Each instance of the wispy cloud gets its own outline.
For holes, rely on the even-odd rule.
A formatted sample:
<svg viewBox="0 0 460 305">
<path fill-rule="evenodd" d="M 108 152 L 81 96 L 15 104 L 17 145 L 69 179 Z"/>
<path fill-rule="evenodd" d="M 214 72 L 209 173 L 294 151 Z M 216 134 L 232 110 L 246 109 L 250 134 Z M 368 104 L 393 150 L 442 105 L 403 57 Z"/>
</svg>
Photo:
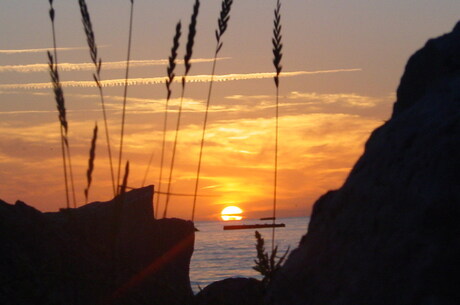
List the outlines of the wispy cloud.
<svg viewBox="0 0 460 305">
<path fill-rule="evenodd" d="M 274 77 L 275 73 L 269 72 L 261 73 L 231 74 L 217 75 L 214 76 L 214 82 L 220 82 L 244 80 L 265 79 Z M 301 71 L 285 72 L 280 74 L 280 77 L 293 77 L 305 75 L 311 75 L 335 73 L 350 72 L 358 72 L 363 70 L 357 68 L 355 69 L 340 69 L 328 70 L 306 71 Z M 4 84 L 0 85 L 0 89 L 26 89 L 33 90 L 48 89 L 52 88 L 52 83 L 28 83 L 26 84 Z M 128 80 L 128 85 L 132 86 L 139 85 L 148 85 L 164 83 L 167 77 L 156 77 L 154 78 L 133 78 Z M 63 87 L 96 87 L 95 82 L 93 81 L 66 81 L 61 83 Z M 113 79 L 100 82 L 103 87 L 108 87 L 123 86 L 125 83 L 125 79 Z M 209 82 L 211 79 L 211 75 L 192 75 L 187 78 L 187 82 Z M 176 78 L 175 81 L 180 82 L 180 78 Z"/>
<path fill-rule="evenodd" d="M 0 115 L 4 115 L 19 114 L 36 114 L 49 113 L 53 113 L 57 111 L 55 110 L 15 110 L 11 111 L 0 111 Z"/>
<path fill-rule="evenodd" d="M 289 203 L 280 202 L 280 209 L 291 207 L 294 198 L 308 198 L 307 202 L 331 188 L 339 187 L 355 160 L 362 152 L 364 142 L 368 135 L 382 121 L 355 114 L 333 113 L 308 113 L 304 111 L 294 111 L 280 117 L 280 160 L 279 190 L 280 198 L 289 199 Z M 203 168 L 203 194 L 218 197 L 203 197 L 200 207 L 207 208 L 213 205 L 232 202 L 253 209 L 265 209 L 264 202 L 269 201 L 268 191 L 272 185 L 274 130 L 273 111 L 266 112 L 262 118 L 259 109 L 253 108 L 258 117 L 252 117 L 211 120 L 207 134 Z M 5 189 L 16 191 L 5 194 L 13 198 L 19 192 L 23 198 L 53 198 L 55 193 L 37 195 L 32 183 L 39 180 L 58 190 L 61 183 L 61 171 L 58 151 L 59 143 L 58 120 L 32 124 L 28 122 L 20 125 L 0 120 L 0 156 L 1 170 L 12 177 L 5 182 Z M 126 153 L 133 162 L 133 175 L 132 186 L 139 186 L 152 148 L 158 149 L 163 134 L 154 126 L 155 120 L 138 117 L 128 127 Z M 189 122 L 184 124 L 179 144 L 180 160 L 174 187 L 182 193 L 192 193 L 196 170 L 196 158 L 198 154 L 201 131 L 200 125 Z M 86 168 L 88 145 L 93 119 L 90 115 L 78 116 L 74 113 L 71 130 L 72 152 L 75 157 L 77 185 L 84 185 L 84 175 Z M 95 196 L 100 200 L 108 195 L 109 183 L 106 155 L 101 154 L 96 172 Z M 163 100 L 134 99 L 132 105 L 135 111 L 160 111 Z M 307 103 L 311 99 L 326 100 L 327 95 L 316 96 L 299 92 L 293 92 L 286 95 L 285 100 L 289 103 Z M 177 197 L 177 215 L 187 216 L 182 207 L 190 203 L 188 197 Z M 340 98 L 334 94 L 332 97 L 346 104 L 353 99 L 353 95 Z M 168 133 L 168 143 L 173 142 L 174 130 Z M 158 171 L 158 160 L 154 160 L 152 172 Z M 111 105 L 111 109 L 117 109 L 118 105 Z M 117 122 L 109 122 L 114 128 Z M 263 103 L 265 96 L 257 101 Z M 25 184 L 29 187 L 21 189 Z"/>
<path fill-rule="evenodd" d="M 40 72 L 46 72 L 49 68 L 48 64 L 31 64 L 27 65 L 6 65 L 0 66 L 0 73 L 9 72 L 25 73 Z M 59 66 L 60 71 L 90 71 L 94 70 L 94 63 L 60 63 Z M 164 65 L 168 64 L 168 59 L 159 59 L 157 60 L 130 60 L 130 67 L 135 68 Z M 115 61 L 113 62 L 103 62 L 102 69 L 107 70 L 126 69 L 126 61 Z M 206 63 L 214 61 L 210 58 L 202 58 L 190 60 L 194 63 Z M 228 57 L 221 58 L 216 59 L 221 60 L 231 59 Z M 178 61 L 179 64 L 182 61 Z"/>
<path fill-rule="evenodd" d="M 354 107 L 358 107 L 367 108 L 374 107 L 382 98 L 372 98 L 368 96 L 364 96 L 356 94 L 348 94 L 344 93 L 336 94 L 328 94 L 308 93 L 304 93 L 293 91 L 286 97 L 290 100 L 301 100 L 310 104 L 340 104 L 345 106 Z"/>
<path fill-rule="evenodd" d="M 381 115 L 382 107 L 386 107 L 395 99 L 394 95 L 390 95 L 377 97 L 373 96 L 361 95 L 353 93 L 340 93 L 332 94 L 308 92 L 291 91 L 287 94 L 282 96 L 280 106 L 284 114 L 305 113 L 316 113 L 320 112 L 333 113 L 347 113 L 352 114 L 358 111 L 360 115 L 368 116 L 378 109 Z M 275 106 L 273 102 L 273 96 L 267 95 L 231 95 L 224 98 L 232 101 L 230 106 L 234 107 L 238 107 L 240 112 L 245 111 L 258 111 L 258 113 L 264 110 L 273 109 Z"/>
<path fill-rule="evenodd" d="M 38 48 L 34 49 L 18 49 L 4 50 L 0 50 L 0 54 L 12 55 L 15 54 L 34 53 L 42 53 L 47 51 L 51 49 L 52 48 Z M 64 48 L 57 48 L 58 51 L 69 51 L 87 49 L 84 47 L 68 47 Z"/>
</svg>

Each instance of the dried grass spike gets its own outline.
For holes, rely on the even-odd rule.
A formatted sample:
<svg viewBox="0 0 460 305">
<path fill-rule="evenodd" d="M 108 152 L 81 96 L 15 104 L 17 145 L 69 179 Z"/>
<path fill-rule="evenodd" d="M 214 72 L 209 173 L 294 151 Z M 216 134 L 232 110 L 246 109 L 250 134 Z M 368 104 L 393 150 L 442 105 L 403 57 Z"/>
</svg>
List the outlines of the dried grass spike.
<svg viewBox="0 0 460 305">
<path fill-rule="evenodd" d="M 169 101 L 172 93 L 171 86 L 175 77 L 174 71 L 176 66 L 177 53 L 179 46 L 179 42 L 181 35 L 181 22 L 179 21 L 176 26 L 175 33 L 173 40 L 173 45 L 171 49 L 171 54 L 169 57 L 169 63 L 167 69 L 167 76 L 166 83 L 167 93 L 165 105 L 163 124 L 162 149 L 161 147 L 160 167 L 157 191 L 155 209 L 154 208 L 156 218 L 158 214 L 160 198 L 162 184 L 165 150 L 166 136 L 166 132 L 168 121 L 168 115 Z M 147 177 L 150 165 L 151 160 L 153 156 L 153 152 L 152 152 L 148 167 L 145 176 L 144 181 L 146 177 Z"/>
<path fill-rule="evenodd" d="M 233 0 L 223 0 L 222 2 L 220 16 L 218 20 L 218 28 L 215 32 L 216 39 L 218 45 L 216 51 L 216 56 L 222 47 L 224 43 L 220 42 L 222 36 L 225 32 L 228 26 L 228 22 L 230 18 L 230 14 L 231 6 L 233 2 Z"/>
<path fill-rule="evenodd" d="M 275 17 L 274 20 L 274 25 L 272 42 L 273 46 L 273 53 L 274 57 L 273 61 L 276 71 L 276 75 L 274 78 L 275 83 L 278 88 L 279 84 L 279 75 L 282 69 L 281 63 L 282 55 L 282 48 L 283 46 L 281 42 L 282 38 L 281 31 L 281 17 L 280 12 L 281 4 L 279 0 L 277 2 L 277 6 L 274 12 Z"/>
<path fill-rule="evenodd" d="M 79 4 L 85 33 L 86 35 L 87 41 L 90 51 L 90 55 L 93 62 L 96 67 L 97 70 L 101 70 L 98 67 L 98 52 L 91 20 L 85 0 L 79 0 Z"/>
<path fill-rule="evenodd" d="M 92 136 L 91 146 L 89 154 L 88 167 L 86 175 L 87 177 L 87 186 L 85 190 L 84 189 L 85 199 L 87 203 L 88 201 L 88 197 L 89 191 L 92 181 L 92 173 L 94 169 L 94 163 L 95 157 L 96 145 L 98 130 L 97 121 L 96 123 L 93 132 L 93 138 Z"/>
<path fill-rule="evenodd" d="M 123 180 L 120 191 L 121 196 L 123 196 L 125 194 L 127 186 L 129 174 L 129 161 L 127 161 L 125 167 L 125 171 L 124 175 Z"/>
<path fill-rule="evenodd" d="M 66 137 L 67 136 L 68 130 L 68 123 L 66 117 L 66 113 L 64 96 L 57 68 L 57 66 L 54 61 L 53 55 L 48 51 L 49 66 L 51 79 L 52 80 L 54 95 L 55 95 L 56 105 L 59 115 L 59 120 L 61 125 L 65 132 Z"/>
<path fill-rule="evenodd" d="M 217 60 L 217 56 L 223 45 L 221 41 L 222 36 L 228 27 L 228 23 L 230 18 L 230 14 L 231 6 L 234 0 L 223 0 L 222 2 L 221 11 L 218 20 L 218 28 L 215 32 L 216 42 L 216 46 L 212 68 L 211 77 L 206 104 L 206 107 L 203 125 L 198 162 L 195 185 L 193 202 L 192 209 L 192 215 L 191 220 L 194 221 L 195 212 L 197 200 L 197 196 L 199 184 L 200 177 L 204 143 L 208 119 L 209 109 L 214 78 Z"/>
<path fill-rule="evenodd" d="M 51 9 L 50 7 L 49 14 L 50 18 L 52 22 L 54 22 L 55 12 L 54 8 L 52 6 L 52 1 L 50 1 Z"/>
<path fill-rule="evenodd" d="M 170 87 L 173 82 L 175 75 L 174 71 L 176 66 L 177 53 L 179 46 L 179 41 L 181 34 L 181 22 L 179 21 L 176 26 L 175 37 L 174 35 L 173 42 L 173 46 L 171 49 L 171 54 L 169 57 L 169 64 L 167 68 L 167 75 L 168 77 L 166 81 L 167 93 L 167 100 L 169 100 L 171 95 L 171 89 Z"/>
<path fill-rule="evenodd" d="M 120 135 L 118 163 L 116 183 L 119 184 L 120 177 L 121 171 L 121 164 L 123 155 L 124 139 L 125 130 L 126 112 L 128 89 L 129 76 L 131 52 L 132 40 L 133 21 L 134 11 L 134 5 L 131 0 L 130 10 L 128 43 L 126 64 L 124 85 L 123 100 L 122 114 Z M 97 70 L 100 71 L 100 65 Z"/>
<path fill-rule="evenodd" d="M 105 135 L 109 160 L 110 172 L 111 177 L 112 181 L 112 188 L 114 196 L 117 194 L 117 189 L 114 172 L 113 165 L 111 148 L 109 131 L 108 127 L 107 116 L 105 108 L 104 96 L 101 82 L 101 78 L 100 74 L 101 70 L 102 62 L 101 58 L 98 57 L 98 53 L 97 46 L 91 20 L 85 0 L 78 0 L 83 24 L 84 30 L 86 36 L 90 54 L 91 59 L 95 67 L 95 73 L 93 73 L 93 77 L 99 91 L 101 105 L 104 122 L 105 131 Z"/>
<path fill-rule="evenodd" d="M 185 75 L 188 75 L 189 70 L 190 72 L 191 64 L 190 62 L 193 52 L 194 39 L 196 34 L 196 29 L 198 13 L 199 13 L 200 1 L 196 0 L 193 8 L 193 12 L 191 17 L 191 21 L 189 26 L 189 30 L 187 43 L 186 48 L 186 53 L 184 57 L 185 67 Z"/>
</svg>

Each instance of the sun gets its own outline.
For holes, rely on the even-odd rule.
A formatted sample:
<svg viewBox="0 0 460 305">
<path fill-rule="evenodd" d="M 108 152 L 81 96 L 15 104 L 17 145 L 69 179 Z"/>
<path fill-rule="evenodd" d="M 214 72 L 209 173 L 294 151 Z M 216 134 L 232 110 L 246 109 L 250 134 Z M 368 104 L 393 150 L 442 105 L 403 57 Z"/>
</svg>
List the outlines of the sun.
<svg viewBox="0 0 460 305">
<path fill-rule="evenodd" d="M 227 206 L 229 207 L 225 207 L 221 212 L 221 217 L 223 221 L 240 220 L 242 220 L 243 217 L 241 215 L 243 212 L 244 211 L 240 208 L 236 206 Z"/>
</svg>

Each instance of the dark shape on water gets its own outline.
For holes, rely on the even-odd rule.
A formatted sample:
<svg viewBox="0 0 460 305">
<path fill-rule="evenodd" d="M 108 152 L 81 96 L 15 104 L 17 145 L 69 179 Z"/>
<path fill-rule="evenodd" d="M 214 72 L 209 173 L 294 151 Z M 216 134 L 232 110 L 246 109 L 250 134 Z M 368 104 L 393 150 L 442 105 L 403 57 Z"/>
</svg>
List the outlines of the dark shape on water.
<svg viewBox="0 0 460 305">
<path fill-rule="evenodd" d="M 194 244 L 194 226 L 192 222 L 178 219 L 153 220 L 153 186 L 141 188 L 124 193 L 123 211 L 117 230 L 115 251 L 112 243 L 113 239 L 114 200 L 107 202 L 94 202 L 76 209 L 65 209 L 60 212 L 43 213 L 19 201 L 14 206 L 0 200 L 0 304 L 101 304 L 188 304 L 193 296 L 189 278 L 189 266 Z"/>
<path fill-rule="evenodd" d="M 275 224 L 256 224 L 236 225 L 226 225 L 222 228 L 225 230 L 230 230 L 249 229 L 270 228 L 285 227 L 285 224 L 283 223 Z"/>
<path fill-rule="evenodd" d="M 405 305 L 412 304 L 447 305 L 460 304 L 460 291 L 457 286 L 460 275 L 460 144 L 460 22 L 452 32 L 431 40 L 409 60 L 397 92 L 397 99 L 391 119 L 374 131 L 365 146 L 365 151 L 340 189 L 326 193 L 315 204 L 307 233 L 274 278 L 268 292 L 267 304 L 350 305 Z"/>
</svg>

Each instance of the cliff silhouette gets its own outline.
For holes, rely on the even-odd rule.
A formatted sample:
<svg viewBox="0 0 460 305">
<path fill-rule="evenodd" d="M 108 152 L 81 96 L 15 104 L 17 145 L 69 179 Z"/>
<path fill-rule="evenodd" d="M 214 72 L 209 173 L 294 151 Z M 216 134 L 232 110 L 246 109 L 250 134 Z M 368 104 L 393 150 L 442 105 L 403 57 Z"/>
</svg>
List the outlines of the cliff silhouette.
<svg viewBox="0 0 460 305">
<path fill-rule="evenodd" d="M 392 116 L 385 124 L 374 131 L 365 145 L 365 151 L 340 189 L 326 193 L 315 203 L 308 231 L 273 281 L 266 300 L 268 304 L 343 305 L 402 305 L 417 304 L 444 305 L 460 303 L 460 292 L 458 288 L 460 247 L 460 36 L 460 22 L 452 32 L 427 42 L 425 46 L 410 58 L 399 86 Z"/>
<path fill-rule="evenodd" d="M 108 202 L 94 202 L 76 209 L 66 209 L 53 213 L 43 213 L 19 201 L 12 205 L 0 200 L 0 304 L 160 304 L 187 304 L 193 296 L 189 278 L 189 266 L 194 244 L 194 227 L 192 222 L 178 219 L 168 219 L 154 220 L 152 207 L 153 187 L 149 186 L 126 193 L 123 201 L 121 213 L 117 213 L 115 204 L 120 197 Z"/>
</svg>

